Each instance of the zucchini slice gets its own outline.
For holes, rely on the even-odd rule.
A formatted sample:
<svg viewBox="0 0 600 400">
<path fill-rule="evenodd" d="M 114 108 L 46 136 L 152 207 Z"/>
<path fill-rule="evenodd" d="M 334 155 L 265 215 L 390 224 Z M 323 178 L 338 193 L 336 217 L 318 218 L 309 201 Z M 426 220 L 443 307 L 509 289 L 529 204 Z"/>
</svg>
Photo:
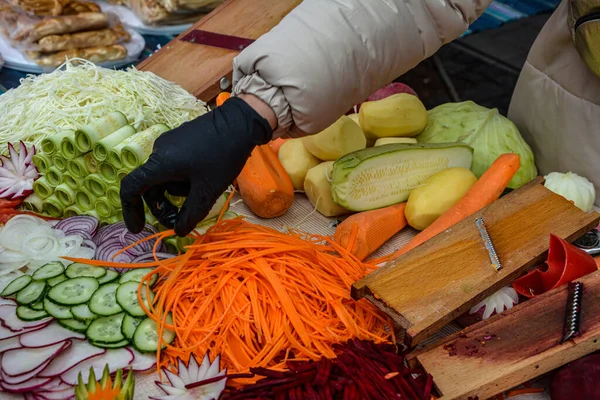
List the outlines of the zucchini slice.
<svg viewBox="0 0 600 400">
<path fill-rule="evenodd" d="M 43 310 L 35 310 L 26 306 L 17 306 L 16 313 L 18 318 L 24 321 L 35 321 L 40 320 L 49 316 L 47 312 Z"/>
<path fill-rule="evenodd" d="M 43 281 L 32 281 L 24 288 L 17 293 L 16 298 L 17 303 L 21 305 L 28 305 L 33 304 L 39 302 L 43 298 L 46 291 L 47 284 Z"/>
<path fill-rule="evenodd" d="M 68 266 L 65 273 L 68 278 L 89 277 L 98 279 L 104 276 L 107 272 L 106 268 L 95 266 L 79 263 L 74 263 Z"/>
<path fill-rule="evenodd" d="M 6 297 L 12 295 L 18 292 L 26 287 L 32 281 L 32 277 L 29 275 L 23 275 L 18 277 L 9 283 L 4 289 L 0 295 Z"/>
<path fill-rule="evenodd" d="M 89 301 L 89 308 L 91 312 L 101 316 L 108 316 L 117 314 L 123 311 L 123 310 L 117 301 L 116 294 L 119 283 L 111 283 L 103 285 L 96 290 Z"/>
<path fill-rule="evenodd" d="M 57 261 L 45 264 L 34 272 L 32 276 L 33 280 L 42 281 L 50 279 L 59 276 L 63 273 L 65 269 L 62 263 Z"/>
<path fill-rule="evenodd" d="M 54 303 L 69 306 L 82 304 L 89 301 L 95 291 L 98 289 L 99 285 L 97 279 L 86 277 L 77 277 L 79 278 L 69 279 L 64 281 L 51 288 L 48 294 L 49 299 L 53 301 Z"/>
<path fill-rule="evenodd" d="M 86 335 L 90 341 L 97 343 L 115 343 L 120 342 L 126 339 L 122 332 L 122 325 L 125 313 L 118 314 L 106 317 L 101 317 L 91 322 L 86 332 Z"/>
</svg>

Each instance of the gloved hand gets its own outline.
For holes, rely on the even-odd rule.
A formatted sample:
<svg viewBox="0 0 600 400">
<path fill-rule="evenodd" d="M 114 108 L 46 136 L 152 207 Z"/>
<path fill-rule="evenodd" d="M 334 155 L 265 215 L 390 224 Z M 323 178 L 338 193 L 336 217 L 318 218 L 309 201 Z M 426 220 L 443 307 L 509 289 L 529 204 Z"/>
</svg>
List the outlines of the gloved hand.
<svg viewBox="0 0 600 400">
<path fill-rule="evenodd" d="M 127 227 L 133 233 L 141 232 L 145 223 L 143 200 L 160 223 L 169 228 L 174 228 L 177 236 L 186 236 L 205 217 L 219 197 L 238 176 L 255 146 L 268 143 L 272 136 L 272 130 L 269 122 L 260 115 L 245 101 L 239 98 L 230 98 L 223 105 L 204 115 L 160 136 L 154 143 L 153 152 L 146 163 L 129 174 L 122 180 L 120 194 L 124 219 Z M 180 211 L 166 199 L 165 192 L 177 196 L 188 196 Z"/>
</svg>

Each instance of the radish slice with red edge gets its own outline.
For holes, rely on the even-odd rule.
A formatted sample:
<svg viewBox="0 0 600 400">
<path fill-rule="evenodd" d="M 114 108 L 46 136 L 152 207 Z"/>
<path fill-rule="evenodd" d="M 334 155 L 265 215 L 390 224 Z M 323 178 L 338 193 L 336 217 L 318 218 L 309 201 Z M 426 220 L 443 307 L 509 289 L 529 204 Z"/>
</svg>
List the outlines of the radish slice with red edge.
<svg viewBox="0 0 600 400">
<path fill-rule="evenodd" d="M 72 389 L 72 386 L 68 385 L 61 381 L 59 377 L 57 377 L 52 381 L 47 384 L 42 388 L 40 388 L 40 390 L 45 391 L 60 391 L 64 390 L 68 388 Z"/>
<path fill-rule="evenodd" d="M 2 325 L 11 330 L 17 332 L 37 327 L 41 325 L 46 326 L 51 322 L 53 318 L 51 317 L 40 320 L 34 321 L 24 321 L 18 318 L 16 314 L 17 305 L 0 305 L 0 320 L 2 323 Z"/>
<path fill-rule="evenodd" d="M 0 376 L 1 380 L 7 383 L 12 385 L 19 384 L 23 383 L 38 376 L 39 373 L 47 367 L 51 360 L 48 360 L 33 370 L 18 376 L 11 376 L 6 374 L 4 370 L 0 369 Z"/>
<path fill-rule="evenodd" d="M 152 354 L 143 354 L 132 348 L 128 348 L 129 352 L 130 350 L 134 356 L 134 359 L 131 365 L 132 369 L 137 372 L 143 372 L 148 371 L 156 366 L 156 355 Z"/>
<path fill-rule="evenodd" d="M 62 351 L 72 343 L 69 341 L 59 343 L 41 348 L 27 348 L 15 349 L 4 352 L 1 363 L 1 368 L 7 375 L 15 377 L 29 372 L 37 368 L 41 365 L 54 358 L 58 353 Z"/>
<path fill-rule="evenodd" d="M 68 388 L 60 391 L 42 391 L 36 392 L 37 395 L 46 400 L 64 400 L 71 399 L 75 397 L 73 394 L 74 390 L 70 385 Z"/>
<path fill-rule="evenodd" d="M 5 305 L 13 305 L 16 307 L 17 305 L 16 301 L 12 299 L 3 297 L 0 297 L 0 306 Z"/>
<path fill-rule="evenodd" d="M 10 158 L 0 155 L 0 159 L 2 163 L 0 167 L 0 198 L 4 198 L 12 200 L 28 196 L 33 190 L 33 183 L 40 175 L 35 165 L 31 160 L 36 151 L 35 146 L 28 150 L 25 144 L 21 140 L 20 145 L 20 149 L 18 153 L 12 144 L 8 142 L 8 146 Z"/>
<path fill-rule="evenodd" d="M 122 348 L 120 349 L 115 349 L 107 350 L 105 354 L 94 357 L 82 362 L 78 366 L 67 371 L 61 375 L 61 379 L 64 383 L 75 386 L 77 384 L 80 371 L 84 382 L 87 381 L 91 367 L 94 371 L 94 372 L 97 377 L 102 375 L 103 368 L 108 364 L 111 372 L 127 367 L 132 363 L 134 358 L 133 353 L 126 348 Z"/>
<path fill-rule="evenodd" d="M 18 332 L 14 332 L 9 329 L 5 327 L 0 325 L 0 340 L 2 340 L 10 338 L 28 333 L 38 330 L 44 329 L 47 325 L 42 325 L 26 329 Z"/>
<path fill-rule="evenodd" d="M 13 385 L 7 383 L 0 380 L 0 385 L 5 391 L 15 393 L 23 393 L 30 392 L 45 386 L 47 383 L 51 382 L 53 378 L 33 378 L 21 384 Z"/>
<path fill-rule="evenodd" d="M 96 347 L 85 341 L 74 341 L 68 350 L 63 351 L 54 358 L 45 369 L 40 372 L 38 376 L 43 377 L 58 377 L 65 372 L 76 366 L 80 363 L 94 357 L 105 354 L 106 350 Z"/>
<path fill-rule="evenodd" d="M 20 342 L 20 336 L 16 336 L 8 339 L 0 340 L 0 354 L 4 352 L 9 350 L 21 348 L 22 346 Z"/>
<path fill-rule="evenodd" d="M 85 335 L 71 331 L 60 326 L 57 322 L 53 321 L 52 323 L 40 330 L 38 330 L 24 334 L 20 338 L 20 342 L 22 346 L 32 348 L 46 347 L 54 344 L 63 342 L 69 339 L 76 339 L 83 340 L 85 339 Z"/>
</svg>

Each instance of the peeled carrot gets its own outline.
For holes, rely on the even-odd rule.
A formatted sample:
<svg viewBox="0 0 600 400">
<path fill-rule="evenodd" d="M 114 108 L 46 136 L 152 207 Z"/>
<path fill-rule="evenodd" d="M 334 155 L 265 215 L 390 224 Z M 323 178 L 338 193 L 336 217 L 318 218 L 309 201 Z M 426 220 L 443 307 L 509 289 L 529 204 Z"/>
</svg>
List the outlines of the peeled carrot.
<svg viewBox="0 0 600 400">
<path fill-rule="evenodd" d="M 273 140 L 269 143 L 269 144 L 272 150 L 277 154 L 281 146 L 286 142 L 292 138 L 278 138 Z"/>
<path fill-rule="evenodd" d="M 215 101 L 217 106 L 221 106 L 226 100 L 230 98 L 230 93 L 226 92 L 222 92 L 218 94 Z"/>
<path fill-rule="evenodd" d="M 337 226 L 335 233 L 334 240 L 343 247 L 347 249 L 361 261 L 380 248 L 383 244 L 407 225 L 407 221 L 404 214 L 406 203 L 402 203 L 379 209 L 363 212 L 350 216 Z"/>
<path fill-rule="evenodd" d="M 520 157 L 516 154 L 509 153 L 500 155 L 468 191 L 462 199 L 454 206 L 443 214 L 428 227 L 415 236 L 411 241 L 390 256 L 389 259 L 394 259 L 414 248 L 440 233 L 448 229 L 465 218 L 476 213 L 499 198 L 512 178 L 517 172 L 520 166 Z"/>
<path fill-rule="evenodd" d="M 251 210 L 258 216 L 264 218 L 272 218 L 281 216 L 290 208 L 294 200 L 294 190 L 292 182 L 289 176 L 283 167 L 277 156 L 270 148 L 268 144 L 261 146 L 257 146 L 253 151 L 242 171 L 237 179 L 237 183 L 241 197 Z"/>
</svg>

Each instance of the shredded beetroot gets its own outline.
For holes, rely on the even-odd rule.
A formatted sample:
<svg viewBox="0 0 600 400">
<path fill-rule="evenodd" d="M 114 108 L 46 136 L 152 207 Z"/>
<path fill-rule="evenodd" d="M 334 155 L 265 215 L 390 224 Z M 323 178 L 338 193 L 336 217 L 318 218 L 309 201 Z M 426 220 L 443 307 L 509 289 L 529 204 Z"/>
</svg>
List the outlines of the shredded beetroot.
<svg viewBox="0 0 600 400">
<path fill-rule="evenodd" d="M 228 388 L 223 395 L 222 400 L 331 400 L 335 399 L 350 400 L 375 400 L 388 399 L 411 400 L 429 400 L 433 381 L 431 376 L 420 370 L 410 370 L 404 362 L 404 357 L 397 354 L 395 346 L 360 340 L 353 340 L 335 347 L 337 359 L 322 358 L 318 361 L 291 361 L 287 363 L 288 371 L 283 372 L 262 368 L 251 368 L 251 372 L 264 377 L 253 384 L 238 389 Z"/>
</svg>

